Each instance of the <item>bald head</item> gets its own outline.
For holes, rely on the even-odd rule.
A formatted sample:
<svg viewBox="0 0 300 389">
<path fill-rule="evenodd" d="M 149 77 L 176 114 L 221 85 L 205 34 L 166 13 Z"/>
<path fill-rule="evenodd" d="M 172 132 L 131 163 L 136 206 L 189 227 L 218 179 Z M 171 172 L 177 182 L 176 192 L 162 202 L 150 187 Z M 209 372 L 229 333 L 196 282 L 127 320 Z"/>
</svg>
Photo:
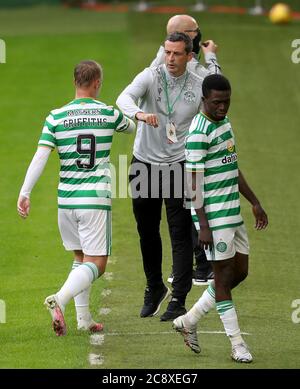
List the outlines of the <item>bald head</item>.
<svg viewBox="0 0 300 389">
<path fill-rule="evenodd" d="M 189 35 L 190 35 L 190 31 L 194 31 L 198 28 L 198 24 L 194 18 L 188 15 L 176 15 L 172 17 L 168 20 L 167 27 L 167 34 L 170 34 L 176 32 L 185 32 Z M 194 36 L 190 36 L 192 40 Z"/>
<path fill-rule="evenodd" d="M 193 43 L 193 51 L 196 55 L 200 52 L 201 34 L 198 24 L 194 18 L 188 15 L 175 15 L 168 20 L 167 27 L 167 34 L 171 34 L 175 32 L 179 32 L 184 33 L 192 39 Z"/>
</svg>

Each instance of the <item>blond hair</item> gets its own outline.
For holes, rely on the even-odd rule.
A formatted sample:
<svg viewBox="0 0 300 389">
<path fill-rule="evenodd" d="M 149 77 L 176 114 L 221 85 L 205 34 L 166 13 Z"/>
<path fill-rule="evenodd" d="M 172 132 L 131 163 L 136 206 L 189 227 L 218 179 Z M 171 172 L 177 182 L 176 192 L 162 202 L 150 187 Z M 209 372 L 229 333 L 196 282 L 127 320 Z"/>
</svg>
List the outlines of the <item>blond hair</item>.
<svg viewBox="0 0 300 389">
<path fill-rule="evenodd" d="M 91 60 L 85 60 L 76 65 L 74 71 L 74 75 L 75 85 L 78 87 L 89 87 L 94 80 L 100 79 L 101 82 L 102 80 L 102 69 L 100 65 L 96 62 Z"/>
</svg>

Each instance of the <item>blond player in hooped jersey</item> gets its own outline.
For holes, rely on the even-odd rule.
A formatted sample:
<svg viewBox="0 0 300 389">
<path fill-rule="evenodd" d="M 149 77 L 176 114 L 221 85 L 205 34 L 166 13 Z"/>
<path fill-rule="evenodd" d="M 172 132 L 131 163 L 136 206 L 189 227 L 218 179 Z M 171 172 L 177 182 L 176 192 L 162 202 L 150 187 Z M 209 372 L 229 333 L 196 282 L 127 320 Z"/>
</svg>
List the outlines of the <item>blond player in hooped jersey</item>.
<svg viewBox="0 0 300 389">
<path fill-rule="evenodd" d="M 252 356 L 247 345 L 242 338 L 234 305 L 232 299 L 231 290 L 244 280 L 248 273 L 248 263 L 249 247 L 247 234 L 240 211 L 239 192 L 251 203 L 255 221 L 255 228 L 259 230 L 266 228 L 268 219 L 256 196 L 250 188 L 238 167 L 234 136 L 231 125 L 226 115 L 230 105 L 231 89 L 229 81 L 221 75 L 210 75 L 204 79 L 202 86 L 203 96 L 203 107 L 202 112 L 195 116 L 186 139 L 186 166 L 190 180 L 190 196 L 199 233 L 199 245 L 211 253 L 207 258 L 212 261 L 215 279 L 204 292 L 202 296 L 186 314 L 177 318 L 173 322 L 174 329 L 182 334 L 187 345 L 196 353 L 201 352 L 197 337 L 197 322 L 215 306 L 223 324 L 226 334 L 230 340 L 232 349 L 231 356 L 234 361 L 248 363 L 252 361 Z"/>
<path fill-rule="evenodd" d="M 66 335 L 66 326 L 64 318 L 65 308 L 69 301 L 74 297 L 77 316 L 78 329 L 87 330 L 98 332 L 103 329 L 103 325 L 94 321 L 89 310 L 89 296 L 91 284 L 104 273 L 108 257 L 111 250 L 111 191 L 109 161 L 110 151 L 114 132 L 132 132 L 135 128 L 134 122 L 126 117 L 119 111 L 96 100 L 102 83 L 102 70 L 100 65 L 93 61 L 82 61 L 74 68 L 74 78 L 76 93 L 73 101 L 59 109 L 53 110 L 46 119 L 38 145 L 37 151 L 28 169 L 19 197 L 17 207 L 19 215 L 25 219 L 29 214 L 30 206 L 30 193 L 41 174 L 53 149 L 57 149 L 60 161 L 60 177 L 58 189 L 58 223 L 60 232 L 65 249 L 74 252 L 74 259 L 73 268 L 63 286 L 57 293 L 46 298 L 45 303 L 52 317 L 53 328 L 57 336 Z"/>
</svg>

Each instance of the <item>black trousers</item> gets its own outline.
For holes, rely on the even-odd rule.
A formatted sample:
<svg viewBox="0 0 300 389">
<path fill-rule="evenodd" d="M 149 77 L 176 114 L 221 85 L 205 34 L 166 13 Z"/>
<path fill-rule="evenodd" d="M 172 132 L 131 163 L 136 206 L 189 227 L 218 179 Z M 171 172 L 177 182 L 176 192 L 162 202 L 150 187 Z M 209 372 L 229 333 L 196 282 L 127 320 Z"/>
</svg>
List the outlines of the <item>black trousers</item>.
<svg viewBox="0 0 300 389">
<path fill-rule="evenodd" d="M 163 282 L 162 273 L 162 243 L 160 233 L 160 225 L 162 208 L 163 202 L 165 205 L 168 225 L 172 248 L 173 268 L 174 279 L 172 285 L 173 289 L 172 296 L 177 298 L 183 304 L 192 284 L 193 246 L 191 230 L 192 226 L 192 220 L 190 210 L 184 208 L 184 198 L 183 194 L 184 186 L 184 163 L 171 164 L 163 167 L 144 163 L 133 157 L 130 171 L 129 180 L 131 185 L 133 210 L 140 239 L 140 244 L 145 274 L 149 288 L 156 288 L 161 286 Z"/>
</svg>

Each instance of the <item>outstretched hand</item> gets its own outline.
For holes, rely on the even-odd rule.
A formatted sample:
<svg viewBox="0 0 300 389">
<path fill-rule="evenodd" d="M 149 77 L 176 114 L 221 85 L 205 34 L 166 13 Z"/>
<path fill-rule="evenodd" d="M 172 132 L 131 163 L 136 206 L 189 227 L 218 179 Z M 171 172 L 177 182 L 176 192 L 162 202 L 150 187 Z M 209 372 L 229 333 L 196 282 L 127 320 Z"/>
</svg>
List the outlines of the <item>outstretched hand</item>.
<svg viewBox="0 0 300 389">
<path fill-rule="evenodd" d="M 18 199 L 17 206 L 17 210 L 20 216 L 25 219 L 29 215 L 30 207 L 30 199 L 24 196 L 20 195 Z"/>
<path fill-rule="evenodd" d="M 136 115 L 136 119 L 142 121 L 143 121 L 147 124 L 154 127 L 158 127 L 158 119 L 157 115 L 152 113 L 148 113 L 138 112 Z"/>
<path fill-rule="evenodd" d="M 267 227 L 268 223 L 268 219 L 267 215 L 264 210 L 261 206 L 260 204 L 257 204 L 252 207 L 252 210 L 256 221 L 255 225 L 255 229 L 259 230 L 264 229 Z"/>
</svg>

